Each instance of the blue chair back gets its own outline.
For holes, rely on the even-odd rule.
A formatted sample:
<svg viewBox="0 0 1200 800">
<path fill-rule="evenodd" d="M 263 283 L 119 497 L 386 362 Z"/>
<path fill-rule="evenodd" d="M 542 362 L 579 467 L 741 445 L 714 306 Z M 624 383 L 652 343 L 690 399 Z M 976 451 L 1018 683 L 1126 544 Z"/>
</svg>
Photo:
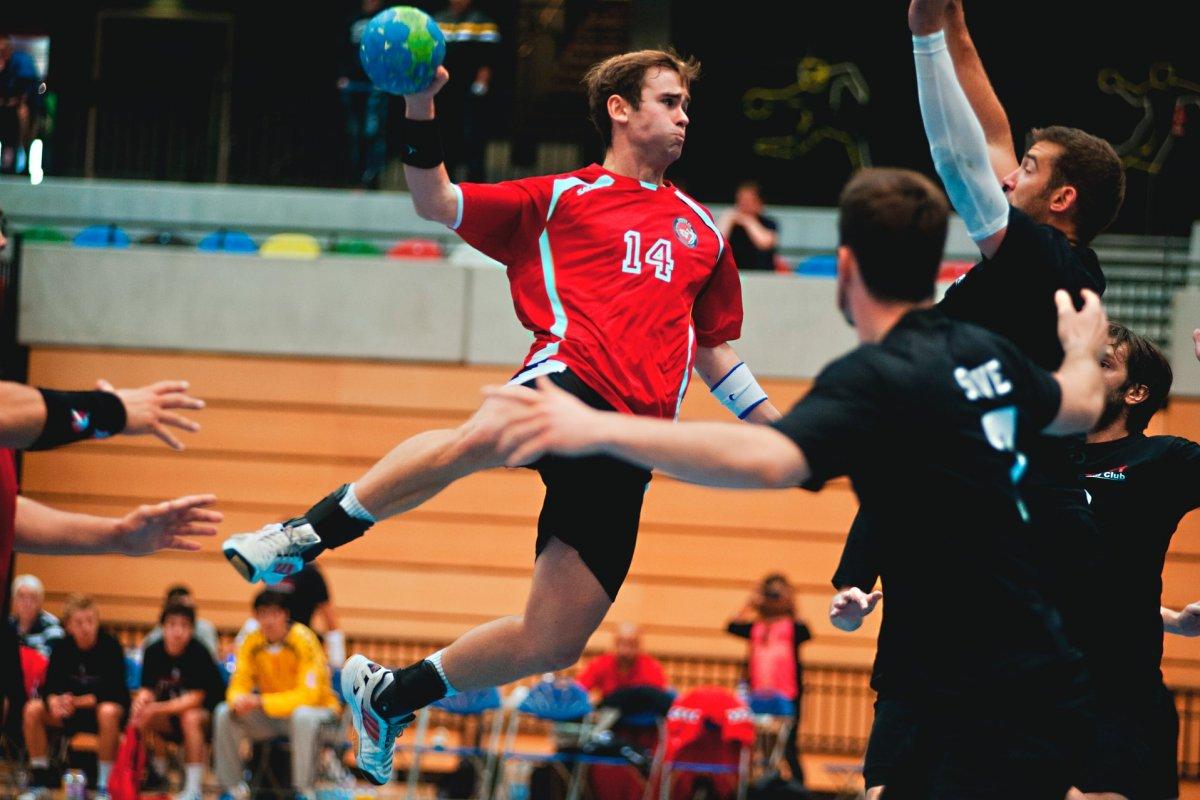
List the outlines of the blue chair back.
<svg viewBox="0 0 1200 800">
<path fill-rule="evenodd" d="M 754 714 L 777 716 L 792 716 L 794 712 L 794 702 L 776 691 L 761 691 L 750 694 L 748 705 Z"/>
<path fill-rule="evenodd" d="M 73 238 L 73 245 L 81 247 L 92 247 L 103 248 L 107 247 L 120 248 L 130 247 L 130 240 L 127 234 L 115 224 L 107 225 L 94 225 L 83 229 Z"/>
<path fill-rule="evenodd" d="M 578 720 L 592 711 L 592 704 L 585 689 L 578 682 L 543 681 L 532 688 L 527 696 L 518 707 L 521 712 L 545 720 L 560 722 Z"/>
<path fill-rule="evenodd" d="M 140 688 L 141 682 L 142 663 L 140 654 L 136 657 L 126 653 L 125 658 L 125 671 L 127 690 L 134 691 Z"/>
<path fill-rule="evenodd" d="M 502 704 L 500 693 L 494 686 L 490 688 L 469 691 L 442 699 L 433 704 L 436 708 L 458 715 L 474 715 L 501 708 Z"/>
</svg>

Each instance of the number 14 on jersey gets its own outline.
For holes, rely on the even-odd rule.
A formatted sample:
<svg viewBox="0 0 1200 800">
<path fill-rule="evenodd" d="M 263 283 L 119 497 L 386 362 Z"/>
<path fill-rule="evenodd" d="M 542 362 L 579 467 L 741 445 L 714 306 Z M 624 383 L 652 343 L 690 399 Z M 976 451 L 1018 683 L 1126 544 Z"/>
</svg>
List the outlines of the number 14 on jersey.
<svg viewBox="0 0 1200 800">
<path fill-rule="evenodd" d="M 655 277 L 665 282 L 670 282 L 674 266 L 670 240 L 658 238 L 642 255 L 642 239 L 639 231 L 629 230 L 624 233 L 624 241 L 626 246 L 625 257 L 622 263 L 622 273 L 641 274 L 643 261 L 654 268 Z"/>
</svg>

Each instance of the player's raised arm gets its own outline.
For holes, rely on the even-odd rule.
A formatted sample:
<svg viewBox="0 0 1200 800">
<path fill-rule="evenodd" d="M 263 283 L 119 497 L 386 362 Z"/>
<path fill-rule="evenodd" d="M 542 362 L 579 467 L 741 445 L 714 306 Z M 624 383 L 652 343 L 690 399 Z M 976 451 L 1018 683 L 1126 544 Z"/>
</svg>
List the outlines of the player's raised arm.
<svg viewBox="0 0 1200 800">
<path fill-rule="evenodd" d="M 781 414 L 772 403 L 747 366 L 739 357 L 730 344 L 725 343 L 712 347 L 697 347 L 695 368 L 716 399 L 731 413 L 740 419 L 761 423 L 770 422 L 780 418 Z"/>
<path fill-rule="evenodd" d="M 1018 167 L 1019 163 L 1015 150 L 1010 123 L 1005 110 L 991 84 L 967 27 L 964 14 L 963 0 L 949 0 L 945 12 L 945 26 L 946 40 L 958 79 L 983 129 L 994 175 L 1001 181 Z"/>
<path fill-rule="evenodd" d="M 1193 637 L 1200 636 L 1200 602 L 1190 604 L 1180 611 L 1175 611 L 1166 607 L 1160 607 L 1164 632 L 1187 637 Z"/>
<path fill-rule="evenodd" d="M 999 249 L 1007 229 L 1009 206 L 1000 182 L 993 171 L 985 132 L 961 85 L 947 44 L 945 0 L 913 0 L 909 12 L 920 107 L 935 167 L 945 186 L 952 204 L 965 223 L 969 234 L 986 257 L 991 257 Z"/>
<path fill-rule="evenodd" d="M 420 217 L 456 228 L 460 207 L 459 195 L 444 166 L 444 152 L 435 115 L 435 95 L 449 81 L 449 73 L 445 67 L 439 67 L 430 86 L 420 93 L 404 95 L 406 106 L 402 155 L 406 181 L 413 200 L 414 207 Z"/>
</svg>

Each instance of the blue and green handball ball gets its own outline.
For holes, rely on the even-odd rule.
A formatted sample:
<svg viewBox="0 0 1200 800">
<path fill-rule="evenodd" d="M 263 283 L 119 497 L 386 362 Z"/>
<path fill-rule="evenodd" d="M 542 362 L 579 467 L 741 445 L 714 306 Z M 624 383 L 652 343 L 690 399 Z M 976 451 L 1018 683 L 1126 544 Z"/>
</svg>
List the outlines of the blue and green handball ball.
<svg viewBox="0 0 1200 800">
<path fill-rule="evenodd" d="M 371 19 L 363 33 L 359 50 L 360 60 L 365 71 L 377 88 L 390 93 L 400 95 L 419 93 L 429 87 L 444 59 L 446 47 L 444 35 L 431 17 L 419 9 L 407 6 L 395 6 L 380 12 Z"/>
</svg>

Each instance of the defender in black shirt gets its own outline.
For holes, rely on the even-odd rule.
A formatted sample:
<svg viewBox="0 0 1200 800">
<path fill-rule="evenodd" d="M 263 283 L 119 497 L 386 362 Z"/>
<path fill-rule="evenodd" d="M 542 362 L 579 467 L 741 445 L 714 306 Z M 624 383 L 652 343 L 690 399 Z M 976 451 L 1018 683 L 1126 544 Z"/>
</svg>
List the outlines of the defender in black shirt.
<svg viewBox="0 0 1200 800">
<path fill-rule="evenodd" d="M 1063 354 L 1055 331 L 1054 292 L 1064 288 L 1077 301 L 1083 289 L 1102 294 L 1106 280 L 1089 242 L 1113 221 L 1124 197 L 1124 175 L 1120 159 L 1108 143 L 1077 129 L 1056 126 L 1032 131 L 1026 155 L 1018 162 L 1007 117 L 990 84 L 968 32 L 960 3 L 913 0 L 909 12 L 922 114 L 937 169 L 984 259 L 948 290 L 938 308 L 954 318 L 978 324 L 1006 337 L 1042 369 L 1056 369 Z M 1083 596 L 1081 580 L 1092 572 L 1081 559 L 1094 552 L 1099 536 L 1087 504 L 1081 478 L 1082 440 L 1040 436 L 1028 445 L 1024 494 L 1032 523 L 1040 532 L 1036 559 L 1053 578 L 1051 601 L 1062 613 L 1072 642 L 1087 650 L 1083 630 L 1088 609 L 1072 605 Z M 898 734 L 910 714 L 886 694 L 890 691 L 907 692 L 898 663 L 909 657 L 911 632 L 885 615 L 872 683 L 882 693 L 875 714 L 880 736 L 872 736 L 864 770 L 868 788 L 886 784 L 889 766 L 904 759 Z M 869 522 L 864 508 L 854 523 L 834 583 L 840 591 L 830 612 L 847 628 L 876 601 L 867 598 L 880 571 L 868 560 L 875 549 L 871 527 L 881 525 L 904 527 L 921 518 L 898 518 L 888 509 Z"/>
<path fill-rule="evenodd" d="M 1067 434 L 1085 431 L 1098 419 L 1103 395 L 1098 364 L 1106 327 L 1097 296 L 1086 291 L 1083 311 L 1076 312 L 1065 291 L 1057 296 L 1064 363 L 1054 376 L 1032 363 L 1005 339 L 976 326 L 953 320 L 932 307 L 933 283 L 944 245 L 947 207 L 941 194 L 925 177 L 903 170 L 863 170 L 847 184 L 839 204 L 838 303 L 855 327 L 862 345 L 822 370 L 809 394 L 774 426 L 752 430 L 715 423 L 672 423 L 593 411 L 542 381 L 540 392 L 516 387 L 493 388 L 492 395 L 509 398 L 500 441 L 515 466 L 548 452 L 573 456 L 604 452 L 693 482 L 732 487 L 802 487 L 815 491 L 834 477 L 848 474 L 863 507 L 922 521 L 920 525 L 877 539 L 891 616 L 902 621 L 955 612 L 943 601 L 947 583 L 969 576 L 977 603 L 953 639 L 914 623 L 910 658 L 901 667 L 916 717 L 911 751 L 888 785 L 889 798 L 1062 798 L 1071 784 L 1069 764 L 1076 713 L 1085 703 L 1077 657 L 1064 637 L 1057 615 L 1046 602 L 1020 485 L 1023 449 L 1041 432 Z"/>
</svg>

